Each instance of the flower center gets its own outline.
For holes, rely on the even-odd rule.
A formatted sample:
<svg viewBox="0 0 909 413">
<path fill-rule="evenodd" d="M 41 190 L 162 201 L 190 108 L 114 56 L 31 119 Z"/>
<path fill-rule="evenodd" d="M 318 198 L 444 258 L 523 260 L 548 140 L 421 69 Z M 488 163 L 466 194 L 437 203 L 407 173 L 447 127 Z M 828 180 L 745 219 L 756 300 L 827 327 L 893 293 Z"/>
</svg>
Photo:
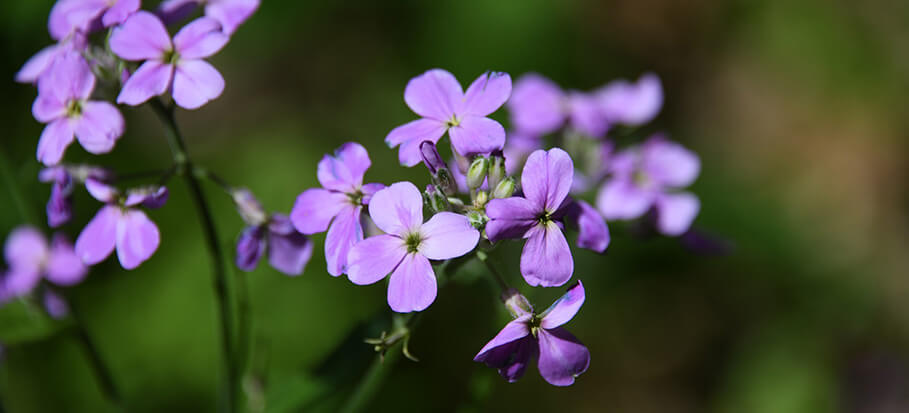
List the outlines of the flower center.
<svg viewBox="0 0 909 413">
<path fill-rule="evenodd" d="M 446 121 L 446 126 L 450 128 L 453 127 L 459 126 L 460 122 L 456 115 L 453 115 L 450 119 Z"/>
<path fill-rule="evenodd" d="M 419 247 L 423 240 L 422 235 L 418 232 L 412 232 L 407 235 L 404 241 L 407 248 L 407 253 L 414 253 L 418 252 Z"/>
<path fill-rule="evenodd" d="M 528 326 L 530 327 L 531 332 L 534 337 L 537 337 L 538 332 L 541 327 L 542 318 L 538 314 L 533 314 L 528 322 Z"/>
<path fill-rule="evenodd" d="M 544 211 L 539 215 L 538 215 L 537 219 L 540 224 L 545 226 L 546 225 L 551 222 L 552 222 L 552 213 L 548 211 Z"/>
<path fill-rule="evenodd" d="M 67 117 L 76 117 L 81 116 L 82 112 L 82 104 L 81 100 L 73 99 L 68 102 L 65 110 Z"/>
<path fill-rule="evenodd" d="M 644 172 L 639 170 L 633 173 L 632 179 L 636 186 L 643 188 L 647 188 L 653 185 L 653 180 Z"/>
<path fill-rule="evenodd" d="M 176 65 L 179 62 L 180 58 L 179 52 L 175 50 L 171 49 L 164 52 L 162 59 L 163 63 L 172 65 Z"/>
<path fill-rule="evenodd" d="M 364 194 L 360 190 L 356 190 L 355 192 L 350 193 L 346 193 L 347 196 L 350 202 L 355 206 L 361 206 L 362 204 Z"/>
</svg>

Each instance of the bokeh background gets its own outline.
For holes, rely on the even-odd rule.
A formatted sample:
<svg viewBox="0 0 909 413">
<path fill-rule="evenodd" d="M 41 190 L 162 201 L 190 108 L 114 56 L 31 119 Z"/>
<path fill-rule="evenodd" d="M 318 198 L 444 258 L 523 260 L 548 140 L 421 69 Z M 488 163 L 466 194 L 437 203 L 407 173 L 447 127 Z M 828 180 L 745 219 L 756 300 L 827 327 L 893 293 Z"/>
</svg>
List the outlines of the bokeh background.
<svg viewBox="0 0 909 413">
<path fill-rule="evenodd" d="M 509 384 L 471 358 L 508 320 L 492 286 L 475 266 L 467 266 L 440 294 L 415 331 L 410 346 L 421 362 L 395 361 L 368 411 L 827 412 L 909 412 L 909 194 L 908 189 L 909 3 L 891 0 L 596 1 L 592 0 L 326 1 L 264 0 L 260 9 L 213 60 L 228 82 L 223 96 L 199 110 L 178 112 L 193 157 L 234 183 L 250 187 L 269 209 L 288 212 L 301 190 L 316 185 L 315 162 L 346 140 L 362 142 L 374 160 L 368 181 L 427 180 L 422 168 L 402 169 L 382 140 L 392 128 L 414 118 L 401 98 L 406 80 L 432 67 L 447 68 L 465 84 L 485 70 L 543 73 L 566 88 L 591 89 L 614 79 L 654 71 L 663 79 L 667 102 L 655 125 L 702 155 L 702 175 L 693 187 L 704 205 L 695 226 L 735 245 L 729 256 L 702 256 L 685 249 L 677 240 L 640 236 L 623 225 L 613 226 L 613 242 L 605 256 L 577 249 L 576 276 L 584 280 L 589 299 L 568 328 L 591 348 L 592 364 L 572 388 L 553 388 L 531 370 L 519 383 Z M 87 281 L 68 292 L 123 392 L 128 411 L 214 411 L 219 402 L 220 349 L 208 262 L 195 212 L 182 181 L 172 180 L 169 205 L 150 214 L 162 230 L 162 247 L 138 270 L 124 272 L 113 259 L 93 269 Z M 302 277 L 285 277 L 265 265 L 247 275 L 252 299 L 254 390 L 268 411 L 335 410 L 372 360 L 372 348 L 358 342 L 388 315 L 384 283 L 360 288 L 326 274 L 324 260 L 317 252 Z M 0 403 L 8 412 L 115 411 L 102 395 L 72 329 L 51 326 L 21 302 L 0 310 Z M 42 127 L 30 115 L 35 89 L 11 82 L 25 59 L 50 42 L 45 23 L 52 0 L 0 2 L 2 121 L 0 235 L 27 221 L 45 228 L 42 211 L 50 188 L 38 182 L 34 150 Z M 124 109 L 128 131 L 111 155 L 93 157 L 72 146 L 67 158 L 110 166 L 126 172 L 166 167 L 171 161 L 161 128 L 147 107 Z M 227 250 L 243 225 L 227 196 L 208 185 Z M 531 289 L 518 280 L 516 243 L 497 253 L 505 274 L 542 307 L 562 291 Z M 63 229 L 74 238 L 98 204 L 79 193 L 76 220 Z"/>
</svg>

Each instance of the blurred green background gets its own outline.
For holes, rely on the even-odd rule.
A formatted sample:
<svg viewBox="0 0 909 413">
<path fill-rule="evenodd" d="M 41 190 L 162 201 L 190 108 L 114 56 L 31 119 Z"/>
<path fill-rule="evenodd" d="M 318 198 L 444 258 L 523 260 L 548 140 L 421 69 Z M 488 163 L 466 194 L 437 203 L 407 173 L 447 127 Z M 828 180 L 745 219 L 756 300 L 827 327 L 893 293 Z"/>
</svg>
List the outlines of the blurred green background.
<svg viewBox="0 0 909 413">
<path fill-rule="evenodd" d="M 368 181 L 427 180 L 422 168 L 400 168 L 382 140 L 392 128 L 414 118 L 401 97 L 407 80 L 431 67 L 447 68 L 465 84 L 485 70 L 543 73 L 566 88 L 591 89 L 613 79 L 654 71 L 663 78 L 667 104 L 655 124 L 702 156 L 702 174 L 693 188 L 704 205 L 695 226 L 735 242 L 732 255 L 710 258 L 689 253 L 675 239 L 639 238 L 617 224 L 605 256 L 576 249 L 576 275 L 584 281 L 589 299 L 568 328 L 592 350 L 591 368 L 570 388 L 552 388 L 533 370 L 513 385 L 471 359 L 509 318 L 477 266 L 466 266 L 426 312 L 409 345 L 421 362 L 396 361 L 368 411 L 824 412 L 909 412 L 909 194 L 908 189 L 909 3 L 889 0 L 596 1 L 592 0 L 328 1 L 264 0 L 260 9 L 213 60 L 228 82 L 223 96 L 195 112 L 178 112 L 193 157 L 234 183 L 250 187 L 269 209 L 288 212 L 300 191 L 314 185 L 317 159 L 348 139 L 363 143 L 374 160 Z M 182 180 L 172 180 L 169 205 L 150 214 L 162 230 L 162 245 L 153 258 L 135 271 L 125 271 L 111 258 L 92 270 L 87 282 L 69 291 L 72 303 L 82 314 L 131 411 L 214 411 L 221 370 L 216 312 L 207 257 L 195 213 Z M 350 392 L 374 353 L 354 328 L 389 313 L 383 283 L 361 288 L 329 275 L 318 251 L 302 276 L 290 279 L 263 264 L 248 276 L 253 314 L 253 362 L 269 411 L 333 410 Z M 43 210 L 50 186 L 37 182 L 36 142 L 42 127 L 29 113 L 36 90 L 11 81 L 25 59 L 50 42 L 45 26 L 51 0 L 0 2 L 2 122 L 3 181 L 0 193 L 0 235 L 29 220 L 45 229 Z M 0 402 L 9 412 L 116 411 L 104 398 L 77 342 L 67 329 L 48 335 L 14 327 L 38 316 L 7 308 L 0 311 L 6 343 L 0 363 Z M 73 144 L 67 158 L 110 166 L 124 172 L 166 167 L 171 162 L 161 128 L 148 108 L 124 108 L 128 132 L 109 156 L 89 156 Z M 496 253 L 504 271 L 540 307 L 546 307 L 563 289 L 531 289 L 518 278 L 516 242 Z M 207 185 L 228 252 L 242 225 L 228 197 Z M 82 192 L 76 199 L 77 218 L 64 229 L 73 239 L 98 206 Z M 13 194 L 18 192 L 31 217 L 20 214 Z"/>
</svg>

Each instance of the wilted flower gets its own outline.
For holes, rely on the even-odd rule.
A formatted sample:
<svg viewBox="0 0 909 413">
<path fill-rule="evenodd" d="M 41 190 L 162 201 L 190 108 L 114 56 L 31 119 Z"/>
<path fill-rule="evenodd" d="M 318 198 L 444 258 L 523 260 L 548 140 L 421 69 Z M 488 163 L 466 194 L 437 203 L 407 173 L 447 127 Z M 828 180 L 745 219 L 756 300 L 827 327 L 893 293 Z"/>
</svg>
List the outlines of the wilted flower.
<svg viewBox="0 0 909 413">
<path fill-rule="evenodd" d="M 86 275 L 87 269 L 74 252 L 72 244 L 62 235 L 55 235 L 50 245 L 39 231 L 31 227 L 18 227 L 7 238 L 4 250 L 8 270 L 2 280 L 2 289 L 6 299 L 23 296 L 31 292 L 43 278 L 57 285 L 67 286 L 79 283 Z"/>
</svg>

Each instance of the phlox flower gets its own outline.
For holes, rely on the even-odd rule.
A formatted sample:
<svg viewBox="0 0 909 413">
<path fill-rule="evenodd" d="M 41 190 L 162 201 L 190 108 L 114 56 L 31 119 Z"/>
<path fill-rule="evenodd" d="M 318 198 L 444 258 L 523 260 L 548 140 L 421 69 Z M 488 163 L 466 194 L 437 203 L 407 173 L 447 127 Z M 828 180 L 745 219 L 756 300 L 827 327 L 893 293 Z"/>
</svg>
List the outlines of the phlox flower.
<svg viewBox="0 0 909 413">
<path fill-rule="evenodd" d="M 4 253 L 8 269 L 0 284 L 6 299 L 24 296 L 31 292 L 43 278 L 57 285 L 66 286 L 77 284 L 84 279 L 87 269 L 75 253 L 72 244 L 63 236 L 58 234 L 53 237 L 52 242 L 48 244 L 43 234 L 33 227 L 20 227 L 11 232 L 7 238 L 4 249 Z"/>
<path fill-rule="evenodd" d="M 310 235 L 326 231 L 325 253 L 328 271 L 333 277 L 347 272 L 349 251 L 358 242 L 363 239 L 363 228 L 360 221 L 362 208 L 368 204 L 373 195 L 385 185 L 375 183 L 363 184 L 363 178 L 371 163 L 366 149 L 358 143 L 344 143 L 333 155 L 325 155 L 318 165 L 317 177 L 323 188 L 308 189 L 299 195 L 289 217 L 299 233 Z"/>
<path fill-rule="evenodd" d="M 256 11 L 260 4 L 260 0 L 165 0 L 158 6 L 157 13 L 165 22 L 170 23 L 181 19 L 187 16 L 198 6 L 204 6 L 205 16 L 217 20 L 222 26 L 225 33 L 230 35 Z"/>
<path fill-rule="evenodd" d="M 267 252 L 269 262 L 272 267 L 285 274 L 294 276 L 302 273 L 312 254 L 312 242 L 304 235 L 296 231 L 290 220 L 286 215 L 278 213 L 267 215 L 262 207 L 249 190 L 241 189 L 234 191 L 233 196 L 239 211 L 248 225 L 241 233 L 236 246 L 236 266 L 245 271 L 252 271 L 257 265 L 261 257 Z"/>
<path fill-rule="evenodd" d="M 133 106 L 141 104 L 155 96 L 171 92 L 177 105 L 187 109 L 195 109 L 220 96 L 224 88 L 224 79 L 214 67 L 202 59 L 209 57 L 218 52 L 230 38 L 222 32 L 220 23 L 214 19 L 203 17 L 195 20 L 184 27 L 171 39 L 163 23 L 155 15 L 141 10 L 129 18 L 125 23 L 114 30 L 110 38 L 110 47 L 115 54 L 124 60 L 145 62 L 127 79 L 116 101 Z"/>
<path fill-rule="evenodd" d="M 94 179 L 89 179 L 85 181 L 87 191 L 96 199 L 106 203 L 82 231 L 77 239 L 75 249 L 77 254 L 85 264 L 93 265 L 103 261 L 116 249 L 118 258 L 124 269 L 134 269 L 149 258 L 159 246 L 160 235 L 157 227 L 138 206 L 144 206 L 148 208 L 158 208 L 166 202 L 168 191 L 162 187 L 128 191 L 124 197 L 116 189 Z"/>
<path fill-rule="evenodd" d="M 362 285 L 374 283 L 390 275 L 387 298 L 390 307 L 397 312 L 423 311 L 435 300 L 437 292 L 437 280 L 429 260 L 443 260 L 461 256 L 473 250 L 478 243 L 480 234 L 469 222 L 465 216 L 449 212 L 438 212 L 427 221 L 423 223 L 423 201 L 420 191 L 410 182 L 399 182 L 377 192 L 369 203 L 369 212 L 373 221 L 385 234 L 369 237 L 354 246 L 349 255 L 348 277 L 355 284 Z"/>
<path fill-rule="evenodd" d="M 667 140 L 662 135 L 655 135 L 637 147 L 625 150 L 615 155 L 610 162 L 611 179 L 604 184 L 597 197 L 597 207 L 607 220 L 626 220 L 638 218 L 653 208 L 656 213 L 656 227 L 663 234 L 673 236 L 681 235 L 687 231 L 699 211 L 700 203 L 696 196 L 688 192 L 677 191 L 691 184 L 699 174 L 700 162 L 697 155 L 678 144 Z"/>
<path fill-rule="evenodd" d="M 106 102 L 89 100 L 94 88 L 96 80 L 87 63 L 77 52 L 71 51 L 57 58 L 53 65 L 41 78 L 38 84 L 39 94 L 32 107 L 32 113 L 37 120 L 47 124 L 41 135 L 37 149 L 37 159 L 46 165 L 53 165 L 60 162 L 66 149 L 76 137 L 85 150 L 96 155 L 111 151 L 116 141 L 124 132 L 125 122 L 117 108 Z"/>
<path fill-rule="evenodd" d="M 385 142 L 392 147 L 399 146 L 399 159 L 402 165 L 413 166 L 421 162 L 419 147 L 421 142 L 428 140 L 436 143 L 447 131 L 453 148 L 459 155 L 466 156 L 489 153 L 502 148 L 505 142 L 505 131 L 501 124 L 487 117 L 504 104 L 511 94 L 511 78 L 507 73 L 489 72 L 480 76 L 463 92 L 461 86 L 452 74 L 442 69 L 432 69 L 410 80 L 405 88 L 404 99 L 409 108 L 422 117 L 394 129 L 387 135 Z"/>
<path fill-rule="evenodd" d="M 97 29 L 109 27 L 122 23 L 140 8 L 140 0 L 59 0 L 51 10 L 48 24 L 48 28 L 52 38 L 59 41 L 75 32 L 88 33 Z"/>
<path fill-rule="evenodd" d="M 531 360 L 536 360 L 539 373 L 548 383 L 558 386 L 567 386 L 573 384 L 576 377 L 585 372 L 590 364 L 590 351 L 576 338 L 561 326 L 571 320 L 576 314 L 585 300 L 585 291 L 579 280 L 575 285 L 569 288 L 567 292 L 542 313 L 536 314 L 524 297 L 515 292 L 508 300 L 507 304 L 515 319 L 507 324 L 496 336 L 481 349 L 474 359 L 496 369 L 508 382 L 513 382 L 522 377 Z"/>
<path fill-rule="evenodd" d="M 650 122 L 660 111 L 663 103 L 663 93 L 660 79 L 654 74 L 649 73 L 642 75 L 635 84 L 624 80 L 617 80 L 610 83 L 596 93 L 604 116 L 610 123 L 637 126 Z"/>
</svg>

